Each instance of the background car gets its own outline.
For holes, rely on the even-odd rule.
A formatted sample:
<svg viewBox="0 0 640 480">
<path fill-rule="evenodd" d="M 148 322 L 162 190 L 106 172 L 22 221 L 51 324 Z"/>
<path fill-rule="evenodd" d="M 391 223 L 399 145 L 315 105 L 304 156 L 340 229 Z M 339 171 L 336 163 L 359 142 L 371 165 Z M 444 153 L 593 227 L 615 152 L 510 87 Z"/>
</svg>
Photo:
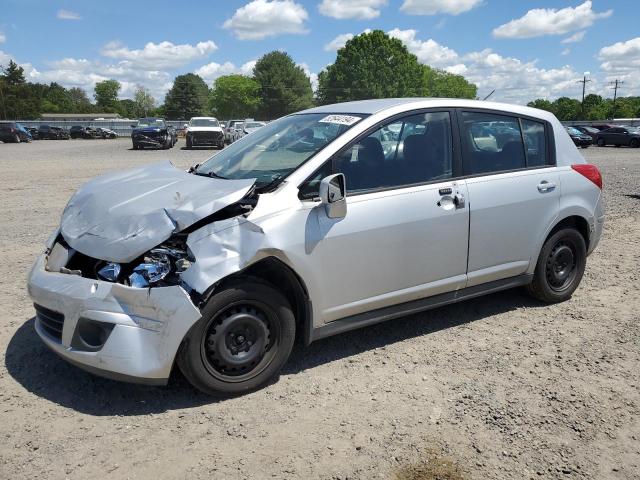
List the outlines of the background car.
<svg viewBox="0 0 640 480">
<path fill-rule="evenodd" d="M 40 125 L 38 132 L 39 138 L 42 139 L 54 140 L 69 139 L 70 137 L 69 133 L 65 130 L 60 127 L 54 127 L 47 125 Z"/>
<path fill-rule="evenodd" d="M 606 123 L 595 123 L 590 126 L 594 128 L 595 128 L 600 131 L 601 131 L 616 127 L 617 125 Z"/>
<path fill-rule="evenodd" d="M 597 135 L 600 131 L 600 130 L 594 127 L 590 126 L 586 126 L 572 125 L 571 128 L 573 128 L 579 131 L 584 134 L 589 135 L 592 139 L 592 143 L 595 143 Z"/>
<path fill-rule="evenodd" d="M 249 121 L 247 120 L 242 123 L 240 127 L 240 138 L 245 135 L 249 134 L 265 126 L 266 124 L 265 122 L 255 121 Z"/>
<path fill-rule="evenodd" d="M 186 135 L 186 148 L 189 149 L 195 146 L 213 146 L 221 149 L 224 148 L 224 132 L 217 119 L 213 117 L 194 117 L 185 125 Z"/>
<path fill-rule="evenodd" d="M 598 133 L 596 139 L 597 146 L 603 147 L 607 145 L 613 145 L 617 147 L 624 146 L 622 145 L 636 148 L 640 146 L 640 130 L 636 127 L 622 127 L 618 126 L 604 130 Z"/>
<path fill-rule="evenodd" d="M 239 120 L 229 120 L 226 124 L 224 131 L 224 138 L 225 142 L 229 144 L 235 142 L 235 130 L 237 125 L 242 123 L 244 120 Z"/>
<path fill-rule="evenodd" d="M 177 135 L 174 128 L 166 124 L 165 119 L 154 117 L 146 117 L 140 119 L 136 125 L 132 125 L 133 130 L 131 136 L 134 150 L 141 149 L 145 147 L 152 147 L 168 149 L 174 146 L 177 141 Z"/>
<path fill-rule="evenodd" d="M 101 138 L 106 139 L 113 139 L 118 137 L 118 134 L 114 131 L 110 129 L 101 127 L 98 127 L 94 129 L 97 131 Z"/>
<path fill-rule="evenodd" d="M 95 129 L 91 127 L 87 127 L 76 125 L 70 128 L 69 132 L 70 138 L 74 139 L 78 138 L 89 139 L 101 138 L 101 134 Z"/>
<path fill-rule="evenodd" d="M 566 127 L 567 132 L 576 146 L 583 148 L 588 148 L 594 142 L 591 136 L 583 133 L 577 129 L 572 127 Z"/>
<path fill-rule="evenodd" d="M 13 122 L 0 122 L 0 140 L 6 143 L 10 143 L 31 142 L 32 138 L 31 135 L 21 124 Z"/>
<path fill-rule="evenodd" d="M 40 138 L 38 128 L 34 127 L 26 127 L 27 131 L 31 134 L 32 140 L 39 140 Z"/>
</svg>

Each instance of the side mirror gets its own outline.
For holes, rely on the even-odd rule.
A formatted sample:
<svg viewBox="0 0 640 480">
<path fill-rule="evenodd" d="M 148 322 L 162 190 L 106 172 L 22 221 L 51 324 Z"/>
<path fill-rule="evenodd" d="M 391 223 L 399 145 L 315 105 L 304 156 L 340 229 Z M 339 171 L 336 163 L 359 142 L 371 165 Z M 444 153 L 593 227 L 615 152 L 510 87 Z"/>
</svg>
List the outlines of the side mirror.
<svg viewBox="0 0 640 480">
<path fill-rule="evenodd" d="M 185 123 L 183 126 L 185 130 L 186 129 L 188 128 L 188 124 Z"/>
<path fill-rule="evenodd" d="M 320 184 L 319 190 L 321 201 L 325 208 L 326 213 L 329 218 L 344 218 L 347 212 L 346 191 L 346 182 L 344 174 L 340 173 L 325 177 Z"/>
</svg>

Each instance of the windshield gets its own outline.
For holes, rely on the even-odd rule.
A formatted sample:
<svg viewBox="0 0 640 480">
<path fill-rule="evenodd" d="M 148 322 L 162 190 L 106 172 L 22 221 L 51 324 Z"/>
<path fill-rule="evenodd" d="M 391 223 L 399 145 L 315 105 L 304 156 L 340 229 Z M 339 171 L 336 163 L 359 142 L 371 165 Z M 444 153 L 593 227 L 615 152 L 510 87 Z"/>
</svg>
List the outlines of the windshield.
<svg viewBox="0 0 640 480">
<path fill-rule="evenodd" d="M 164 125 L 164 120 L 157 118 L 141 118 L 138 122 L 138 127 L 163 127 Z"/>
<path fill-rule="evenodd" d="M 218 127 L 219 125 L 218 121 L 216 119 L 210 118 L 212 119 L 194 119 L 190 121 L 190 125 L 192 126 L 199 127 Z"/>
<path fill-rule="evenodd" d="M 284 178 L 306 161 L 362 119 L 366 115 L 329 115 L 325 113 L 312 113 L 287 116 L 266 125 L 231 145 L 205 162 L 196 169 L 197 174 L 215 176 L 230 179 L 241 179 L 256 178 L 258 187 L 266 185 Z"/>
<path fill-rule="evenodd" d="M 575 128 L 571 127 L 568 127 L 567 130 L 570 134 L 577 135 L 582 135 L 582 132 L 581 132 Z"/>
</svg>

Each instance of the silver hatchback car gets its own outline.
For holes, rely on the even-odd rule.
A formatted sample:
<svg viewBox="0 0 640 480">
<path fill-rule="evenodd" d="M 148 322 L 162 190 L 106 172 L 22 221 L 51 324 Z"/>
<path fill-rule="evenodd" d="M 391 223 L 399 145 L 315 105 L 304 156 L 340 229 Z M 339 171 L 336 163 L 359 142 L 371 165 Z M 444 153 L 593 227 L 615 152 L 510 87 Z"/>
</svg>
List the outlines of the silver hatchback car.
<svg viewBox="0 0 640 480">
<path fill-rule="evenodd" d="M 596 167 L 587 164 L 558 120 L 549 112 L 504 104 L 448 99 L 383 99 L 322 106 L 278 119 L 185 172 L 167 162 L 95 178 L 75 193 L 64 210 L 60 226 L 31 270 L 27 287 L 35 304 L 37 333 L 52 350 L 70 362 L 97 374 L 126 381 L 166 384 L 175 361 L 192 385 L 208 393 L 241 393 L 263 386 L 277 375 L 290 353 L 297 335 L 307 344 L 323 337 L 500 290 L 522 286 L 544 303 L 568 300 L 582 279 L 587 256 L 597 246 L 603 228 L 602 179 Z"/>
</svg>

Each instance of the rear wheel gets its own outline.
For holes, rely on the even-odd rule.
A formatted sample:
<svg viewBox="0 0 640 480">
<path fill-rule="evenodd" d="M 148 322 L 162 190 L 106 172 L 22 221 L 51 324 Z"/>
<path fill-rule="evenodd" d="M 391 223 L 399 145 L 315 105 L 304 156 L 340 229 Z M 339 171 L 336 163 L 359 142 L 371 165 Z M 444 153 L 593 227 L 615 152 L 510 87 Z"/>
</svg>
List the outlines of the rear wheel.
<svg viewBox="0 0 640 480">
<path fill-rule="evenodd" d="M 629 144 L 629 146 L 634 148 L 638 148 L 640 145 L 639 141 L 636 139 L 632 139 Z"/>
<path fill-rule="evenodd" d="M 599 147 L 603 147 L 605 146 L 605 142 L 603 138 L 598 138 L 597 143 L 597 144 Z"/>
<path fill-rule="evenodd" d="M 13 139 L 14 143 L 19 143 L 21 142 L 20 138 L 18 134 L 16 134 Z"/>
<path fill-rule="evenodd" d="M 584 273 L 586 262 L 586 244 L 582 235 L 576 230 L 572 228 L 565 228 L 556 232 L 546 240 L 541 250 L 537 263 L 532 283 L 526 287 L 530 295 L 546 303 L 556 303 L 569 299 L 578 286 Z"/>
<path fill-rule="evenodd" d="M 290 304 L 282 294 L 269 284 L 253 278 L 246 278 L 241 281 L 233 282 L 211 297 L 202 310 L 202 318 L 191 328 L 178 354 L 177 361 L 182 372 L 192 385 L 207 394 L 240 394 L 257 389 L 276 377 L 290 355 L 295 339 L 295 319 Z"/>
</svg>

